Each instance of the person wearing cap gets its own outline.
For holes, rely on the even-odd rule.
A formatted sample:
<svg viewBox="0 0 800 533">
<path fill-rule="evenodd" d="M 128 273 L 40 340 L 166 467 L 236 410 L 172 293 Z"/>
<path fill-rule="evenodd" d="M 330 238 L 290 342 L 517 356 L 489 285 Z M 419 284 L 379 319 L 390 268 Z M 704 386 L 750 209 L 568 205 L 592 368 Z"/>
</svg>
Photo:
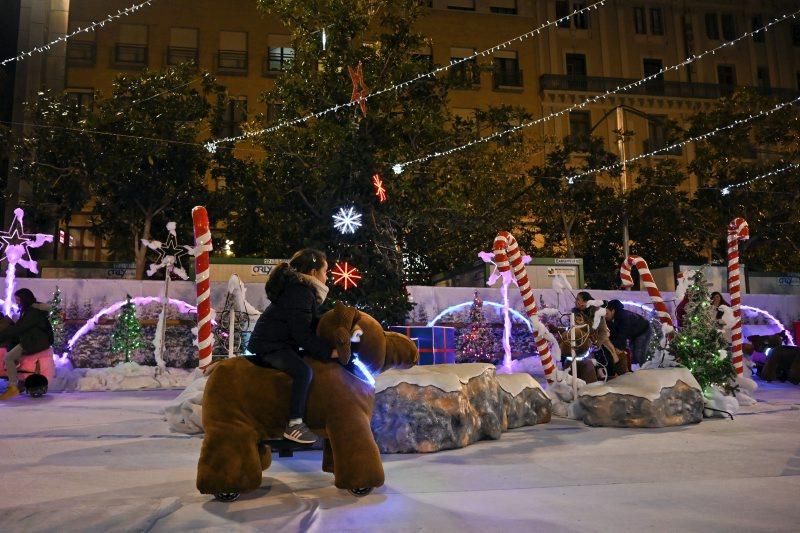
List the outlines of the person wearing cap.
<svg viewBox="0 0 800 533">
<path fill-rule="evenodd" d="M 625 350 L 629 345 L 632 353 L 632 361 L 640 365 L 646 362 L 648 347 L 652 338 L 652 331 L 648 320 L 637 313 L 626 310 L 620 300 L 610 300 L 607 305 L 605 319 L 609 327 L 611 343 L 619 350 Z"/>
</svg>

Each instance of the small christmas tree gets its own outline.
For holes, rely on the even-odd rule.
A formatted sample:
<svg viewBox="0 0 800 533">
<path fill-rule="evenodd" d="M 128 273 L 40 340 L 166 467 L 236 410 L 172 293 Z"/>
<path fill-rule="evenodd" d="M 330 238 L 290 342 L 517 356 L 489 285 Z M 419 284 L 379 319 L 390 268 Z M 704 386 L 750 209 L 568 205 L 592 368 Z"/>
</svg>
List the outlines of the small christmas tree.
<svg viewBox="0 0 800 533">
<path fill-rule="evenodd" d="M 54 353 L 61 355 L 65 350 L 65 336 L 64 315 L 63 304 L 60 290 L 57 286 L 49 305 L 48 317 L 52 327 L 54 337 L 53 346 Z"/>
<path fill-rule="evenodd" d="M 697 271 L 687 291 L 686 312 L 682 328 L 675 335 L 670 346 L 670 352 L 678 363 L 688 368 L 706 392 L 714 385 L 727 390 L 731 390 L 731 383 L 737 376 L 728 352 L 726 342 L 716 325 L 715 319 L 710 312 L 710 296 L 702 271 Z"/>
<path fill-rule="evenodd" d="M 138 320 L 134 304 L 131 301 L 131 296 L 127 294 L 127 302 L 121 307 L 121 313 L 116 322 L 111 337 L 111 350 L 112 354 L 124 354 L 126 364 L 131 362 L 131 355 L 138 350 L 145 347 L 145 343 L 142 337 L 141 325 Z"/>
<path fill-rule="evenodd" d="M 461 333 L 456 341 L 457 360 L 461 363 L 474 362 L 495 363 L 499 361 L 501 351 L 498 340 L 484 318 L 482 309 L 483 303 L 476 291 L 469 315 L 469 322 L 465 330 Z"/>
</svg>

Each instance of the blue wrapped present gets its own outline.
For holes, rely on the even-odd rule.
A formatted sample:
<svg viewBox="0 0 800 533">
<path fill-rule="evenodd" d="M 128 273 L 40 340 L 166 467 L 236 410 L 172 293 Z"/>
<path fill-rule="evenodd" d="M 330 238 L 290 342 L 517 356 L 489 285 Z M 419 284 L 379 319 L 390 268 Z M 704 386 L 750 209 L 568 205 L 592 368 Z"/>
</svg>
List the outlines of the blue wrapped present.
<svg viewBox="0 0 800 533">
<path fill-rule="evenodd" d="M 417 344 L 420 356 L 419 365 L 443 364 L 455 363 L 455 328 L 451 327 L 431 326 L 391 326 L 390 330 L 400 333 L 409 337 Z"/>
</svg>

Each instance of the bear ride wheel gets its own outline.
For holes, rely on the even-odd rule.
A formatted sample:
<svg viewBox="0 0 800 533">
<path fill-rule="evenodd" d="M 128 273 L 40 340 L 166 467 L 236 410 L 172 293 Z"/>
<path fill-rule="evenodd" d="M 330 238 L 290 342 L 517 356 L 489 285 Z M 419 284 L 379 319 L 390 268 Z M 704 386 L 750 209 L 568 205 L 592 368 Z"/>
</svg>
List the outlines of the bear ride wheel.
<svg viewBox="0 0 800 533">
<path fill-rule="evenodd" d="M 238 499 L 241 493 L 235 492 L 222 492 L 215 494 L 215 498 L 219 501 L 224 502 L 232 502 Z"/>
<path fill-rule="evenodd" d="M 368 488 L 363 488 L 349 489 L 349 493 L 350 491 L 354 496 L 361 497 L 365 496 L 371 493 L 373 489 L 372 487 L 366 487 Z"/>
</svg>

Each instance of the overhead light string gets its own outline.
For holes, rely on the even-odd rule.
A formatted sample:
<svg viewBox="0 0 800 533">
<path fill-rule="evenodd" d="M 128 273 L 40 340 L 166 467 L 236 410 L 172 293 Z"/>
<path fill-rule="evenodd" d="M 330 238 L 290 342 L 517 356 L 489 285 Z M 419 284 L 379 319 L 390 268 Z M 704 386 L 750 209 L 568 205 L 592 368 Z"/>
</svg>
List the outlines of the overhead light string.
<svg viewBox="0 0 800 533">
<path fill-rule="evenodd" d="M 771 177 L 792 170 L 800 169 L 800 164 L 792 163 L 785 166 L 747 180 L 743 182 L 735 184 L 724 186 L 720 188 L 721 195 L 725 196 L 729 195 L 732 189 L 744 187 L 757 181 Z"/>
<path fill-rule="evenodd" d="M 35 47 L 30 50 L 20 53 L 13 57 L 0 61 L 0 65 L 5 66 L 12 62 L 18 62 L 28 58 L 36 54 L 47 52 L 53 47 L 63 43 L 75 36 L 81 33 L 88 33 L 102 27 L 106 24 L 118 19 L 129 15 L 144 7 L 148 6 L 155 0 L 146 0 L 143 2 L 132 5 L 127 8 L 117 11 L 117 13 L 107 15 L 104 19 L 94 22 L 86 27 L 81 27 L 74 31 L 59 37 L 48 43 L 40 46 Z"/>
<path fill-rule="evenodd" d="M 538 35 L 547 28 L 555 26 L 570 19 L 574 16 L 589 12 L 605 5 L 608 0 L 600 0 L 553 21 L 549 21 L 534 29 L 486 49 L 476 52 L 469 56 L 450 60 L 449 64 L 437 68 L 429 72 L 419 75 L 397 84 L 378 90 L 349 102 L 335 105 L 323 110 L 290 120 L 279 122 L 271 127 L 245 132 L 240 135 L 211 140 L 205 143 L 206 149 L 210 152 L 215 152 L 219 144 L 228 143 L 233 143 L 276 131 L 283 128 L 304 123 L 314 118 L 318 118 L 354 106 L 359 105 L 369 99 L 392 91 L 396 91 L 426 78 L 433 78 L 457 65 L 488 55 L 505 48 L 515 42 L 521 42 Z"/>
<path fill-rule="evenodd" d="M 664 68 L 644 78 L 626 85 L 622 85 L 567 108 L 549 115 L 478 138 L 459 146 L 443 151 L 438 151 L 409 161 L 392 164 L 392 168 L 395 174 L 400 174 L 405 167 L 429 161 L 441 157 L 447 156 L 478 144 L 484 143 L 545 122 L 606 99 L 611 96 L 638 86 L 658 78 L 667 72 L 680 69 L 708 56 L 715 54 L 719 51 L 732 46 L 745 39 L 766 31 L 773 26 L 789 19 L 795 19 L 800 10 L 781 16 L 762 27 L 755 30 L 746 32 L 732 41 L 725 42 L 716 47 L 694 55 L 679 63 Z"/>
</svg>

